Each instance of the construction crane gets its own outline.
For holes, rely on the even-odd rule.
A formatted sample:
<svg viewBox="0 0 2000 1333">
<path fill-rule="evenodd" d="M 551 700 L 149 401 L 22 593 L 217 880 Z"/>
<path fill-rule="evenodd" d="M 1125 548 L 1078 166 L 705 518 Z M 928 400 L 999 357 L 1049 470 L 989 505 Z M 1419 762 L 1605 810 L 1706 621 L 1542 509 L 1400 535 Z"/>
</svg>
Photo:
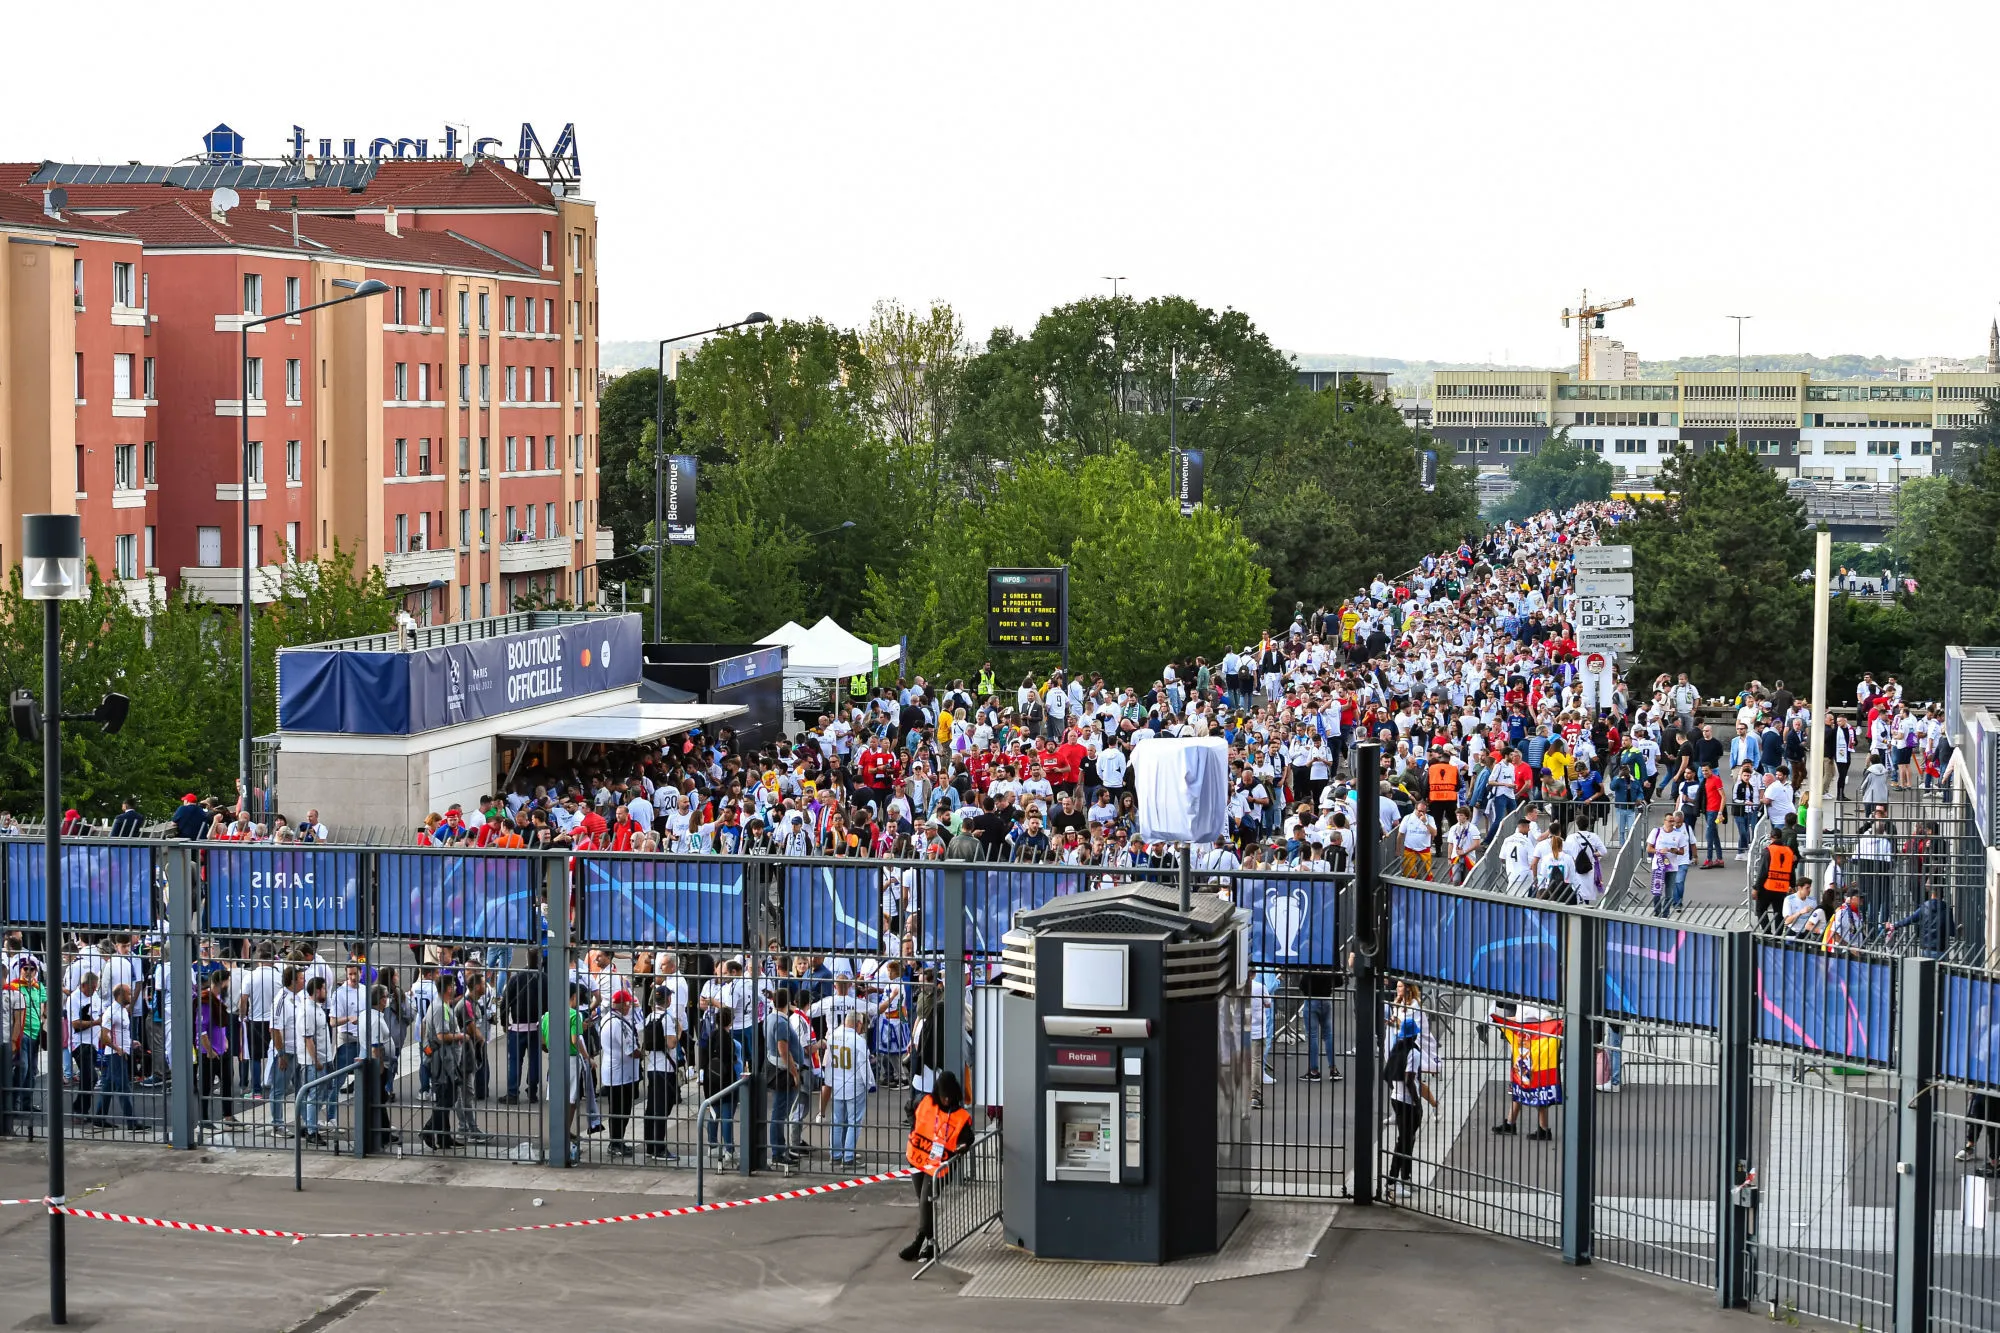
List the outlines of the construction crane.
<svg viewBox="0 0 2000 1333">
<path fill-rule="evenodd" d="M 1573 311 L 1567 308 L 1562 311 L 1563 327 L 1568 328 L 1573 317 L 1577 320 L 1579 339 L 1577 373 L 1579 380 L 1588 378 L 1588 342 L 1591 331 L 1605 328 L 1604 317 L 1607 312 L 1634 306 L 1635 299 L 1629 298 L 1592 305 L 1586 288 L 1582 294 L 1579 306 Z"/>
</svg>

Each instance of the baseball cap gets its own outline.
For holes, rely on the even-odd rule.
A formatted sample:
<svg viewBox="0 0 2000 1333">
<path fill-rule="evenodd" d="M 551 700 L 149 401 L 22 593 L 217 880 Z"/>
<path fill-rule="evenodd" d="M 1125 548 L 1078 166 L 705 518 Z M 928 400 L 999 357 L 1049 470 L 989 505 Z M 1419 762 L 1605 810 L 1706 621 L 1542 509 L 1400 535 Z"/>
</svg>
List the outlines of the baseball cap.
<svg viewBox="0 0 2000 1333">
<path fill-rule="evenodd" d="M 613 1003 L 630 1003 L 635 1002 L 635 997 L 630 991 L 621 989 L 614 993 L 612 1000 Z"/>
</svg>

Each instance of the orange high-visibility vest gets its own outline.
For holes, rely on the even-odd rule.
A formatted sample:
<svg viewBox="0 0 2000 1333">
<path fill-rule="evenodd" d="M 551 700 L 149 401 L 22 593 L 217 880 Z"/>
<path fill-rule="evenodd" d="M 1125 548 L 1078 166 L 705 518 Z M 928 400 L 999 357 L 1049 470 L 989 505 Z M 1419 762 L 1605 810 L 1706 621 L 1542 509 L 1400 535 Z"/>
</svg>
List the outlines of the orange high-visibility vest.
<svg viewBox="0 0 2000 1333">
<path fill-rule="evenodd" d="M 963 1107 L 948 1113 L 940 1109 L 933 1098 L 927 1095 L 917 1107 L 906 1151 L 906 1158 L 910 1165 L 935 1177 L 971 1121 L 970 1114 Z"/>
<path fill-rule="evenodd" d="M 1768 847 L 1768 869 L 1762 888 L 1768 892 L 1789 894 L 1793 886 L 1793 874 L 1797 861 L 1797 852 L 1788 845 L 1780 842 L 1773 842 Z"/>
<path fill-rule="evenodd" d="M 1429 798 L 1432 804 L 1455 803 L 1458 796 L 1459 773 L 1457 767 L 1448 763 L 1437 763 L 1429 767 Z"/>
</svg>

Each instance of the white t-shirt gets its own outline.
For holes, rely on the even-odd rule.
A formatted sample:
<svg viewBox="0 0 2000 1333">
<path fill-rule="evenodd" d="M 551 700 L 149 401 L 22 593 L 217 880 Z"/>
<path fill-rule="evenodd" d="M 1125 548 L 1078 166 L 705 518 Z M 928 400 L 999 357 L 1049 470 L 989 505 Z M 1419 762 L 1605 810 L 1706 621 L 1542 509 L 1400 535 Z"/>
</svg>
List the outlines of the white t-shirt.
<svg viewBox="0 0 2000 1333">
<path fill-rule="evenodd" d="M 823 1071 L 835 1099 L 842 1100 L 863 1096 L 874 1087 L 867 1042 L 861 1034 L 840 1023 L 830 1028 L 824 1060 Z M 828 1003 L 823 999 L 815 1008 Z"/>
<path fill-rule="evenodd" d="M 1692 841 L 1689 830 L 1685 827 L 1670 829 L 1663 826 L 1649 836 L 1649 851 L 1663 858 L 1667 869 L 1676 870 L 1687 866 L 1691 859 Z"/>
<path fill-rule="evenodd" d="M 1398 826 L 1402 845 L 1406 850 L 1420 852 L 1431 850 L 1434 841 L 1431 821 L 1428 817 L 1413 810 L 1409 815 L 1404 817 Z"/>
</svg>

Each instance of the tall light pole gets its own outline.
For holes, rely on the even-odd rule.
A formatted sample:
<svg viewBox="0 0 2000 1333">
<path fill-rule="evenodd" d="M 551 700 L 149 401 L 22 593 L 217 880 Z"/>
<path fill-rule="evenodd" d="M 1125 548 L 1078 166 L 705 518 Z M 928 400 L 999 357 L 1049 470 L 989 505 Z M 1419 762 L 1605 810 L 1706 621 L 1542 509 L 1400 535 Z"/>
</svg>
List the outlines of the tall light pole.
<svg viewBox="0 0 2000 1333">
<path fill-rule="evenodd" d="M 239 560 L 241 567 L 241 731 L 239 773 L 241 807 L 248 816 L 252 797 L 251 768 L 253 725 L 252 630 L 252 566 L 250 555 L 251 452 L 249 430 L 250 411 L 248 333 L 252 328 L 387 292 L 390 286 L 379 280 L 333 279 L 333 285 L 348 290 L 348 295 L 256 319 L 245 319 L 240 326 L 239 376 L 240 380 L 241 522 Z"/>
<path fill-rule="evenodd" d="M 1738 447 L 1745 447 L 1743 436 L 1742 406 L 1743 396 L 1742 371 L 1742 339 L 1744 322 L 1755 316 L 1749 315 L 1729 315 L 1725 317 L 1735 320 L 1737 331 L 1736 367 L 1736 427 L 1735 436 Z"/>
<path fill-rule="evenodd" d="M 771 322 L 771 317 L 762 311 L 753 311 L 742 320 L 658 341 L 658 379 L 656 383 L 656 431 L 654 457 L 655 486 L 654 491 L 655 506 L 652 595 L 653 603 L 653 641 L 662 641 L 662 548 L 666 545 L 663 480 L 665 417 L 664 390 L 665 378 L 665 355 L 668 344 L 739 328 Z"/>
</svg>

